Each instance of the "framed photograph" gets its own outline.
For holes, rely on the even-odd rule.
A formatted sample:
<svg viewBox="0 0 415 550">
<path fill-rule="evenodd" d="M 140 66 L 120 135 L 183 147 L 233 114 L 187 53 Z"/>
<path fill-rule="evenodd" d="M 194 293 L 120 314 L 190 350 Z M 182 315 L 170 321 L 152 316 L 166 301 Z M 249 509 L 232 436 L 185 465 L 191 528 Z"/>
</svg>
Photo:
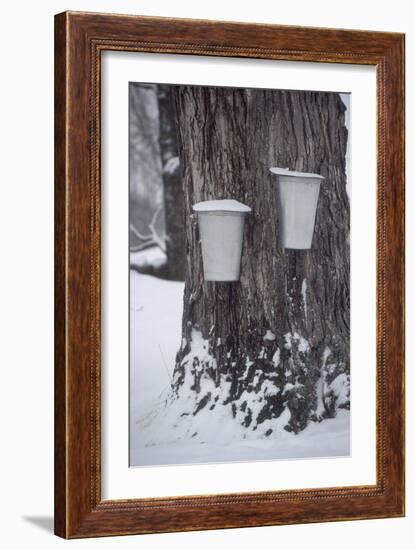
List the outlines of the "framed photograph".
<svg viewBox="0 0 415 550">
<path fill-rule="evenodd" d="M 55 533 L 70 538 L 403 516 L 404 508 L 404 34 L 67 12 L 55 20 Z"/>
</svg>

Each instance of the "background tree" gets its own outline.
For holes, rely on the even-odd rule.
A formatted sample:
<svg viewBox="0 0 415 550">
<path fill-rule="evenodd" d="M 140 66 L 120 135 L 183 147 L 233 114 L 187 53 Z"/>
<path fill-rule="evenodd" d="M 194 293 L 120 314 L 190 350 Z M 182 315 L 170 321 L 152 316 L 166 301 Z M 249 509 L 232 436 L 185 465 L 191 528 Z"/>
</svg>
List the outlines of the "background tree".
<svg viewBox="0 0 415 550">
<path fill-rule="evenodd" d="M 162 169 L 159 136 L 159 113 L 157 91 L 157 85 L 131 83 L 129 87 L 130 118 L 129 131 L 130 137 L 129 141 L 130 183 L 130 249 L 135 250 L 141 250 L 151 246 L 159 246 L 163 251 L 165 247 L 165 226 Z"/>
<path fill-rule="evenodd" d="M 178 352 L 173 382 L 173 401 L 182 400 L 182 416 L 194 417 L 217 407 L 225 407 L 237 422 L 260 435 L 271 436 L 277 421 L 287 430 L 300 432 L 309 421 L 334 416 L 338 407 L 349 407 L 349 315 L 350 311 L 349 272 L 349 202 L 346 190 L 345 159 L 347 139 L 343 104 L 338 93 L 333 93 L 175 86 L 170 89 L 174 106 L 185 204 L 186 262 L 182 345 Z M 193 204 L 201 200 L 232 198 L 251 206 L 253 213 L 246 218 L 240 281 L 236 284 L 204 282 L 201 252 L 197 224 L 191 214 Z M 313 244 L 310 251 L 282 251 L 279 244 L 277 205 L 275 179 L 268 171 L 272 165 L 294 170 L 318 173 L 326 178 L 321 186 Z"/>
<path fill-rule="evenodd" d="M 130 83 L 130 247 L 132 252 L 142 251 L 156 246 L 162 253 L 150 256 L 146 254 L 132 257 L 131 266 L 140 272 L 171 280 L 184 280 L 184 219 L 183 196 L 177 147 L 175 126 L 168 85 Z"/>
<path fill-rule="evenodd" d="M 166 245 L 167 263 L 166 278 L 183 281 L 185 276 L 185 245 L 184 222 L 184 196 L 182 186 L 179 157 L 178 156 L 176 128 L 173 113 L 169 85 L 158 85 L 159 124 L 160 128 L 159 135 L 164 195 L 164 203 L 166 230 Z"/>
</svg>

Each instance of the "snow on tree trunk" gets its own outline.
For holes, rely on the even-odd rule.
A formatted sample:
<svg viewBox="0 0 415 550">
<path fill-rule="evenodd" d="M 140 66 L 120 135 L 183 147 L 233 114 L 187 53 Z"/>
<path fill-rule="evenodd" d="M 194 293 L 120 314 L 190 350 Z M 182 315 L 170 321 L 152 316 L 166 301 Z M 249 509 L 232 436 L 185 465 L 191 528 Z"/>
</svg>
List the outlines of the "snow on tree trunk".
<svg viewBox="0 0 415 550">
<path fill-rule="evenodd" d="M 171 92 L 175 112 L 185 205 L 186 261 L 182 344 L 178 352 L 174 374 L 172 403 L 182 417 L 187 417 L 186 436 L 195 436 L 194 425 L 201 426 L 200 417 L 219 407 L 249 432 L 268 437 L 283 428 L 298 433 L 311 421 L 335 416 L 338 407 L 349 408 L 349 204 L 346 189 L 345 160 L 347 137 L 343 104 L 338 93 L 332 93 L 176 86 Z M 235 199 L 251 207 L 253 212 L 246 217 L 240 281 L 231 284 L 204 282 L 197 220 L 192 216 L 192 205 L 200 201 L 226 198 Z M 269 172 L 271 165 L 320 174 L 326 178 L 322 183 L 311 251 L 282 250 L 279 246 L 277 201 L 275 179 Z"/>
</svg>

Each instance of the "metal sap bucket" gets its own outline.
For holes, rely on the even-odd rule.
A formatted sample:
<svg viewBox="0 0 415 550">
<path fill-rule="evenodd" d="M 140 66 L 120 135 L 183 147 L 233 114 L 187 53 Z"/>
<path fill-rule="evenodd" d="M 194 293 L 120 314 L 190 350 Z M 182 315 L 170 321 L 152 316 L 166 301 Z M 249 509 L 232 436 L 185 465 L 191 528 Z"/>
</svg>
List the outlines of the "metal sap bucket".
<svg viewBox="0 0 415 550">
<path fill-rule="evenodd" d="M 214 200 L 201 202 L 193 205 L 193 209 L 197 214 L 202 250 L 204 277 L 205 281 L 239 281 L 242 250 L 244 222 L 245 215 L 250 212 L 251 208 L 235 200 L 226 199 L 224 200 Z"/>
<path fill-rule="evenodd" d="M 277 183 L 278 193 L 281 245 L 282 247 L 290 249 L 310 249 L 311 247 L 315 224 L 316 213 L 321 181 L 325 179 L 322 175 L 291 171 L 282 168 L 274 167 L 269 170 L 278 177 Z"/>
</svg>

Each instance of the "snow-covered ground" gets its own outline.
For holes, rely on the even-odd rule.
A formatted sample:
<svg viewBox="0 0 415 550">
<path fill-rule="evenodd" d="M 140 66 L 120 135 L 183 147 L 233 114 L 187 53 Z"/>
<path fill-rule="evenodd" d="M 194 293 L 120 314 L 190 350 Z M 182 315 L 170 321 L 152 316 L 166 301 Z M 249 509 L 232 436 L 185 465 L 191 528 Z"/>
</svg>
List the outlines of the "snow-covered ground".
<svg viewBox="0 0 415 550">
<path fill-rule="evenodd" d="M 327 419 L 319 423 L 312 423 L 298 435 L 283 430 L 284 419 L 273 421 L 273 438 L 255 438 L 252 433 L 246 438 L 244 428 L 238 424 L 229 412 L 229 408 L 219 407 L 209 413 L 209 426 L 204 415 L 180 416 L 180 404 L 176 401 L 169 409 L 165 409 L 165 401 L 168 395 L 176 354 L 180 346 L 184 284 L 164 280 L 130 271 L 130 466 L 137 466 L 259 460 L 345 456 L 349 454 L 349 411 L 341 410 L 335 419 Z M 195 432 L 193 437 L 182 435 Z"/>
<path fill-rule="evenodd" d="M 184 283 L 167 281 L 148 275 L 144 275 L 131 270 L 130 275 L 130 389 L 131 447 L 134 448 L 139 443 L 140 433 L 135 427 L 137 420 L 153 409 L 164 391 L 169 389 L 176 354 L 180 346 Z"/>
<path fill-rule="evenodd" d="M 312 423 L 304 431 L 297 435 L 288 432 L 282 433 L 278 439 L 251 439 L 235 441 L 226 444 L 207 442 L 195 442 L 182 440 L 174 443 L 142 447 L 138 446 L 132 449 L 132 457 L 131 464 L 136 466 L 199 463 L 226 462 L 231 461 L 235 462 L 300 458 L 308 458 L 346 456 L 350 454 L 349 447 L 349 412 L 342 410 L 335 419 L 327 419 L 320 423 Z"/>
</svg>

